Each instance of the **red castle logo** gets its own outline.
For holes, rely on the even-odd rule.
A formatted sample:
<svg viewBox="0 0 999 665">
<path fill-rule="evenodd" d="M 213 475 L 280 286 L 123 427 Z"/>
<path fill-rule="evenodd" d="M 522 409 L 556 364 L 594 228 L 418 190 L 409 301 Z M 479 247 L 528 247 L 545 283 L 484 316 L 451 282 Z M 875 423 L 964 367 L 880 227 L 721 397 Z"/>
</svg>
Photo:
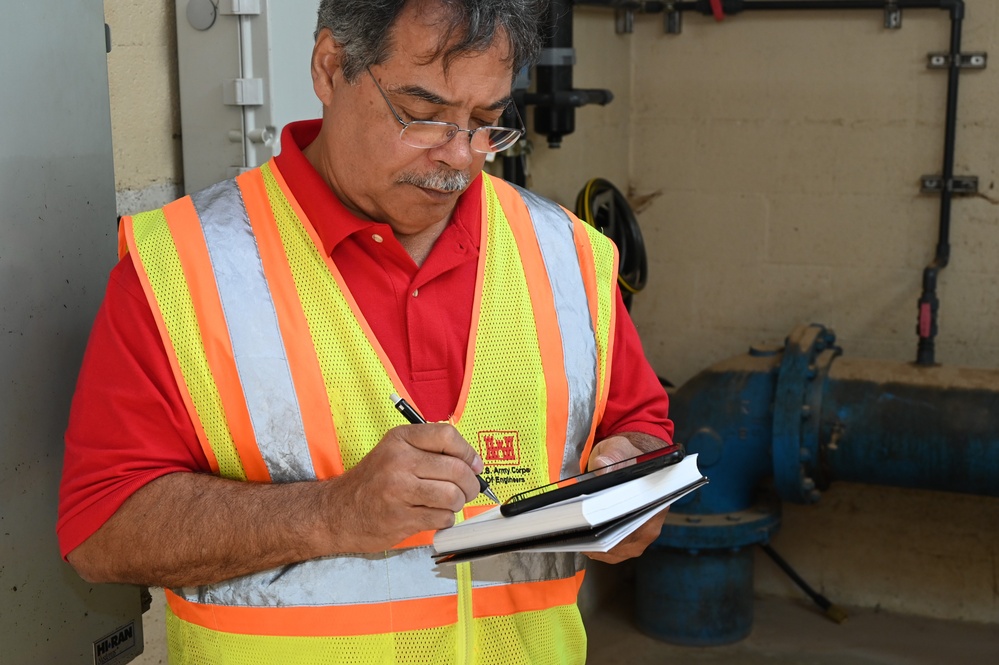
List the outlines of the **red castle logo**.
<svg viewBox="0 0 999 665">
<path fill-rule="evenodd" d="M 518 431 L 490 431 L 488 432 L 479 432 L 479 448 L 486 464 L 517 464 L 519 456 L 519 442 Z"/>
</svg>

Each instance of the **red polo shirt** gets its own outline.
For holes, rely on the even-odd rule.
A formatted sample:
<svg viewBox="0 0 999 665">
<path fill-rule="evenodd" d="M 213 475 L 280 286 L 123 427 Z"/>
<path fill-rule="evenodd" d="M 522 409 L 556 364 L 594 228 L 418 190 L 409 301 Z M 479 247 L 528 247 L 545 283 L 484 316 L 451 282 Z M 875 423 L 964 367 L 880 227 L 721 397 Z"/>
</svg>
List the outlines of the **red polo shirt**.
<svg viewBox="0 0 999 665">
<path fill-rule="evenodd" d="M 343 206 L 300 151 L 318 135 L 320 120 L 289 124 L 282 134 L 282 151 L 275 161 L 319 236 L 324 248 L 334 258 L 364 315 L 420 410 L 429 420 L 444 420 L 454 411 L 461 386 L 471 318 L 480 234 L 481 176 L 460 198 L 450 223 L 419 268 L 395 238 L 389 225 L 357 218 Z M 112 270 L 105 295 L 90 336 L 73 401 L 67 433 L 57 529 L 63 557 L 97 530 L 134 491 L 157 477 L 175 472 L 211 472 L 186 410 L 153 317 L 129 256 Z M 597 431 L 597 441 L 617 432 L 638 431 L 671 441 L 673 425 L 668 419 L 666 395 L 644 357 L 638 335 L 618 295 L 618 314 L 608 405 Z"/>
</svg>

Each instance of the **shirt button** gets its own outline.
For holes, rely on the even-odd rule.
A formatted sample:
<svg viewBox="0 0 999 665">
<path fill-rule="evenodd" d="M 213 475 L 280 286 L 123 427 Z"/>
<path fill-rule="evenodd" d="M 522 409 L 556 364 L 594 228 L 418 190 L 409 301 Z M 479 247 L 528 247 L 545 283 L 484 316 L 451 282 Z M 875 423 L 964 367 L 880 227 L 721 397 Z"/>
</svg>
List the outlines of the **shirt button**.
<svg viewBox="0 0 999 665">
<path fill-rule="evenodd" d="M 416 298 L 418 296 L 419 290 L 417 289 L 413 291 L 412 296 L 412 297 Z"/>
<path fill-rule="evenodd" d="M 383 242 L 383 238 L 381 235 L 377 234 L 372 234 L 372 239 L 377 243 L 381 243 Z"/>
</svg>

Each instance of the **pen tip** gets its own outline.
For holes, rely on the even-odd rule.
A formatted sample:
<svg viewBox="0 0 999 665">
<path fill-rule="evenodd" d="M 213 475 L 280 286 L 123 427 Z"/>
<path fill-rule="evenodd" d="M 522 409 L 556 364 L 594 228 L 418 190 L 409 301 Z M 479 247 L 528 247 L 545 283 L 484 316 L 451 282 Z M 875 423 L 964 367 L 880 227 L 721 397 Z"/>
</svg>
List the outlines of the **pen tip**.
<svg viewBox="0 0 999 665">
<path fill-rule="evenodd" d="M 482 493 L 495 503 L 499 504 L 501 503 L 499 499 L 496 495 L 491 488 L 487 487 L 481 491 Z"/>
<path fill-rule="evenodd" d="M 399 404 L 398 403 L 401 399 L 401 398 L 398 394 L 393 392 L 390 396 L 391 401 L 395 404 Z"/>
</svg>

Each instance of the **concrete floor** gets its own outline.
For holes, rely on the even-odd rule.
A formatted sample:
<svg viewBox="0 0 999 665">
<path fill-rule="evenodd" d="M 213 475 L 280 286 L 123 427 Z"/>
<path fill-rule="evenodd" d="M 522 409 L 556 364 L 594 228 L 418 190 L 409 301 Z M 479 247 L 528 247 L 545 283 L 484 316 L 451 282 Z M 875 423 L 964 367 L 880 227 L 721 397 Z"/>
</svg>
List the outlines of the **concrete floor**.
<svg viewBox="0 0 999 665">
<path fill-rule="evenodd" d="M 848 609 L 850 617 L 845 624 L 834 624 L 809 602 L 774 598 L 755 599 L 753 632 L 746 640 L 733 645 L 705 648 L 683 647 L 667 644 L 642 634 L 634 625 L 631 594 L 604 601 L 601 607 L 587 614 L 590 665 L 684 665 L 689 664 L 764 665 L 990 665 L 999 663 L 999 625 L 935 620 L 887 613 L 869 609 Z M 144 615 L 145 652 L 131 663 L 135 665 L 166 665 L 162 591 L 154 590 L 153 608 Z"/>
<path fill-rule="evenodd" d="M 587 622 L 589 639 L 589 664 L 594 665 L 684 665 L 689 663 L 739 665 L 982 665 L 999 663 L 999 625 L 945 621 L 891 614 L 869 609 L 847 608 L 849 620 L 837 625 L 807 600 L 800 602 L 777 598 L 759 598 L 755 600 L 753 630 L 748 638 L 736 644 L 706 648 L 669 645 L 645 635 L 635 627 L 630 599 L 622 599 L 591 614 Z"/>
</svg>

